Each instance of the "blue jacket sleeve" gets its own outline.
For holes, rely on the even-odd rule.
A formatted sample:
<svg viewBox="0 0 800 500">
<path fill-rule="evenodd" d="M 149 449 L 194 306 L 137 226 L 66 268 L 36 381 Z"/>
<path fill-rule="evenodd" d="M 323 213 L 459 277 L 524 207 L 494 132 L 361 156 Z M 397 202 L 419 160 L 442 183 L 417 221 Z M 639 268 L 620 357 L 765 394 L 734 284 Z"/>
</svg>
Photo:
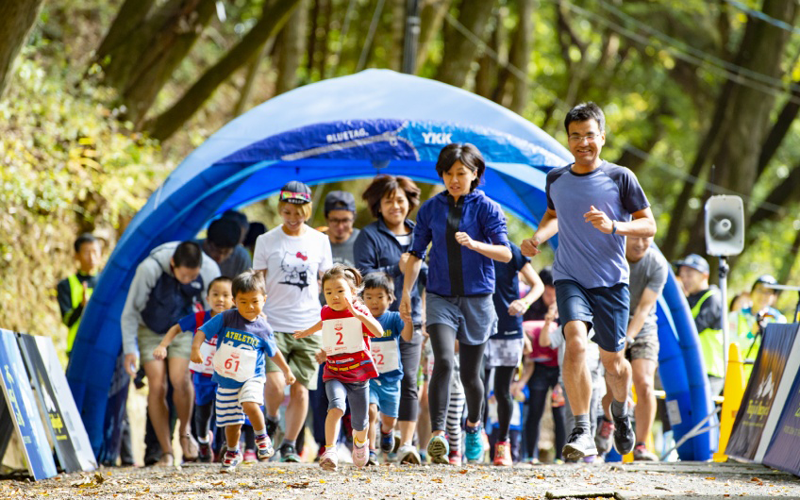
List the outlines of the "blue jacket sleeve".
<svg viewBox="0 0 800 500">
<path fill-rule="evenodd" d="M 417 255 L 420 259 L 424 260 L 427 248 L 432 240 L 432 234 L 429 217 L 431 199 L 429 201 L 423 204 L 418 213 L 413 235 L 414 239 L 411 248 L 411 252 Z"/>
<path fill-rule="evenodd" d="M 364 275 L 374 272 L 383 272 L 395 278 L 400 275 L 400 270 L 397 261 L 393 264 L 384 266 L 380 266 L 380 257 L 382 250 L 376 238 L 382 237 L 370 228 L 365 228 L 358 236 L 354 244 L 354 256 L 356 268 Z"/>
<path fill-rule="evenodd" d="M 506 221 L 504 213 L 498 204 L 486 198 L 486 207 L 481 212 L 482 218 L 481 222 L 484 230 L 484 233 L 492 244 L 499 245 L 504 245 L 508 246 L 508 241 Z"/>
<path fill-rule="evenodd" d="M 199 327 L 198 331 L 202 331 L 205 336 L 206 340 L 211 340 L 214 336 L 219 334 L 223 329 L 223 314 L 218 314 L 212 318 L 201 326 Z"/>
</svg>

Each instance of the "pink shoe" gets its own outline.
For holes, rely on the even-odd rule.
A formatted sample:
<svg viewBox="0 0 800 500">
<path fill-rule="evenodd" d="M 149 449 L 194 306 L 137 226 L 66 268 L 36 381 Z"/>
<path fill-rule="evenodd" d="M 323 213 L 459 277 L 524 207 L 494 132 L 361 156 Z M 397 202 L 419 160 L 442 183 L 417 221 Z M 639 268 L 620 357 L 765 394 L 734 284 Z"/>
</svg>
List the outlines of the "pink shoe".
<svg viewBox="0 0 800 500">
<path fill-rule="evenodd" d="M 336 470 L 338 463 L 338 454 L 334 446 L 326 449 L 321 456 L 319 463 L 321 468 L 325 470 L 332 471 Z"/>
<path fill-rule="evenodd" d="M 257 456 L 255 451 L 253 450 L 245 450 L 244 455 L 244 460 L 242 460 L 246 463 L 253 463 L 257 461 Z"/>
<path fill-rule="evenodd" d="M 511 450 L 508 442 L 506 441 L 504 442 L 497 442 L 495 446 L 495 452 L 493 464 L 497 466 L 512 466 L 513 464 L 511 456 Z"/>
<path fill-rule="evenodd" d="M 451 465 L 455 465 L 457 466 L 462 465 L 462 456 L 460 451 L 456 450 L 451 450 L 449 454 L 449 462 Z"/>
<path fill-rule="evenodd" d="M 354 442 L 352 454 L 353 464 L 359 467 L 363 467 L 367 464 L 369 457 L 369 452 L 368 441 L 359 446 L 355 445 L 355 438 Z"/>
</svg>

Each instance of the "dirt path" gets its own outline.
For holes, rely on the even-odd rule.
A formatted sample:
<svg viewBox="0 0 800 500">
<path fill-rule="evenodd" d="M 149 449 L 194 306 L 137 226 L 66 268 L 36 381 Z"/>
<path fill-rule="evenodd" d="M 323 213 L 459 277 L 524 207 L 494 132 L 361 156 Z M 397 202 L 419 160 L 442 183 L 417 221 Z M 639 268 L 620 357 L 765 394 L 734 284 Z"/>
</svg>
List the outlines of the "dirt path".
<svg viewBox="0 0 800 500">
<path fill-rule="evenodd" d="M 347 464 L 334 473 L 322 471 L 317 465 L 271 463 L 242 465 L 234 474 L 219 474 L 219 465 L 188 465 L 173 469 L 139 468 L 104 469 L 93 475 L 71 474 L 35 483 L 19 481 L 0 481 L 0 498 L 70 498 L 74 497 L 199 499 L 240 498 L 269 499 L 350 498 L 397 499 L 517 499 L 554 498 L 572 498 L 589 494 L 595 497 L 638 498 L 722 498 L 746 496 L 750 500 L 754 498 L 800 498 L 800 478 L 754 465 L 695 463 L 519 466 L 505 470 L 489 466 L 404 466 L 384 465 L 361 470 Z"/>
</svg>

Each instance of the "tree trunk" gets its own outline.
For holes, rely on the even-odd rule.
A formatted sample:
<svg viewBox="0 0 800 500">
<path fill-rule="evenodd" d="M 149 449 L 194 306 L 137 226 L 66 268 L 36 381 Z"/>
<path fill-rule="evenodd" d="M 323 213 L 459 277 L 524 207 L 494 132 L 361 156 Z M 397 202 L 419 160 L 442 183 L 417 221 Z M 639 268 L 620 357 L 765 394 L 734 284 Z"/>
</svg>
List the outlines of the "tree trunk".
<svg viewBox="0 0 800 500">
<path fill-rule="evenodd" d="M 95 60 L 102 62 L 104 58 L 112 53 L 122 44 L 126 43 L 131 36 L 135 36 L 135 34 L 145 20 L 156 0 L 125 0 L 96 52 Z"/>
<path fill-rule="evenodd" d="M 790 250 L 787 254 L 782 266 L 778 273 L 777 277 L 778 283 L 786 283 L 790 281 L 792 268 L 793 268 L 800 253 L 800 231 L 798 231 L 796 235 Z M 788 322 L 794 322 L 798 320 L 797 318 L 791 318 Z"/>
<path fill-rule="evenodd" d="M 442 61 L 437 70 L 435 79 L 457 87 L 463 86 L 469 73 L 471 64 L 477 52 L 476 48 L 471 40 L 454 26 L 450 26 L 444 33 L 444 45 Z M 490 17 L 495 2 L 491 0 L 461 0 L 457 22 L 473 35 L 483 40 L 485 28 Z"/>
<path fill-rule="evenodd" d="M 0 31 L 3 35 L 0 47 L 0 96 L 1 98 L 8 84 L 10 76 L 13 72 L 13 64 L 22 46 L 26 43 L 29 34 L 37 19 L 42 0 L 0 0 Z"/>
<path fill-rule="evenodd" d="M 418 40 L 415 74 L 422 67 L 427 59 L 430 43 L 441 30 L 443 22 L 452 0 L 425 0 L 421 7 L 420 18 L 420 34 Z"/>
<path fill-rule="evenodd" d="M 517 0 L 518 20 L 515 38 L 509 58 L 510 63 L 519 69 L 523 74 L 527 76 L 533 41 L 533 0 Z M 510 109 L 518 114 L 522 115 L 528 103 L 528 82 L 527 78 L 523 80 L 514 77 L 512 100 L 511 99 Z"/>
<path fill-rule="evenodd" d="M 745 87 L 737 84 L 731 101 L 725 104 L 725 120 L 727 127 L 720 146 L 715 154 L 713 162 L 720 170 L 719 183 L 724 187 L 746 195 L 751 194 L 756 178 L 758 160 L 762 142 L 766 134 L 771 111 L 774 104 L 774 97 L 749 87 Z M 782 72 L 781 64 L 785 46 L 790 37 L 790 32 L 759 19 L 749 18 L 739 53 L 735 61 L 737 65 L 757 73 L 780 79 Z M 766 15 L 793 25 L 798 9 L 797 1 L 787 2 L 783 0 L 765 0 L 762 9 Z"/>
<path fill-rule="evenodd" d="M 316 36 L 320 12 L 320 3 L 325 0 L 314 0 L 309 14 L 310 18 L 310 27 L 307 34 L 308 38 L 308 41 L 306 45 L 307 55 L 306 62 L 307 74 L 311 75 L 314 68 L 314 62 L 317 46 L 317 34 Z"/>
<path fill-rule="evenodd" d="M 390 41 L 388 67 L 393 70 L 399 72 L 402 70 L 406 13 L 406 0 L 391 0 L 390 11 L 391 16 L 390 21 L 390 32 L 391 36 Z"/>
<path fill-rule="evenodd" d="M 278 49 L 276 64 L 277 73 L 275 95 L 279 95 L 296 87 L 298 81 L 297 74 L 300 64 L 302 55 L 305 51 L 306 37 L 305 29 L 308 15 L 307 2 L 300 0 L 299 5 L 288 20 L 278 36 Z"/>
<path fill-rule="evenodd" d="M 483 53 L 478 61 L 479 65 L 478 69 L 475 75 L 474 92 L 479 95 L 488 99 L 493 99 L 493 95 L 498 84 L 498 78 L 504 70 L 495 59 L 488 50 Z M 499 52 L 500 42 L 501 37 L 499 31 L 501 24 L 498 13 L 491 29 L 488 45 L 496 57 Z"/>
<path fill-rule="evenodd" d="M 173 72 L 188 54 L 215 11 L 215 0 L 185 0 L 180 8 L 162 29 L 158 31 L 149 50 L 145 52 L 139 62 L 138 73 L 131 79 L 123 93 L 123 101 L 128 109 L 128 117 L 137 128 L 141 127 L 147 113 L 152 106 L 159 92 L 172 76 Z"/>
<path fill-rule="evenodd" d="M 800 111 L 800 82 L 795 81 L 792 88 L 789 99 L 784 106 L 761 148 L 757 169 L 757 180 L 761 176 L 787 134 L 792 124 Z"/>
<path fill-rule="evenodd" d="M 185 94 L 165 112 L 146 124 L 146 129 L 150 132 L 151 136 L 162 141 L 168 138 L 191 117 L 194 113 L 232 73 L 245 64 L 264 43 L 281 29 L 301 0 L 279 0 L 270 4 L 264 11 L 260 19 L 240 42 L 235 46 L 219 61 L 205 72 Z"/>
<path fill-rule="evenodd" d="M 252 88 L 262 62 L 268 55 L 272 48 L 274 39 L 266 42 L 256 56 L 249 62 L 244 82 L 241 89 L 239 98 L 232 114 L 233 118 L 240 116 L 246 110 L 249 99 L 252 92 Z"/>
</svg>

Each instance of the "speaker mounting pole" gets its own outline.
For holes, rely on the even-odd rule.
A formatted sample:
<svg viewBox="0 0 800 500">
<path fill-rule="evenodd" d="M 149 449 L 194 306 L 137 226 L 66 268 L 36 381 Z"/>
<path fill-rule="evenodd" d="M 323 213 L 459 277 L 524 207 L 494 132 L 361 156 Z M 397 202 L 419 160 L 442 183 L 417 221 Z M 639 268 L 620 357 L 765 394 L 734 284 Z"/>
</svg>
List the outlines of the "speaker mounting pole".
<svg viewBox="0 0 800 500">
<path fill-rule="evenodd" d="M 722 306 L 722 314 L 721 318 L 723 339 L 723 353 L 724 369 L 723 380 L 727 374 L 728 358 L 729 332 L 728 311 L 727 288 L 727 279 L 730 268 L 728 264 L 726 256 L 719 256 L 719 284 Z"/>
</svg>

